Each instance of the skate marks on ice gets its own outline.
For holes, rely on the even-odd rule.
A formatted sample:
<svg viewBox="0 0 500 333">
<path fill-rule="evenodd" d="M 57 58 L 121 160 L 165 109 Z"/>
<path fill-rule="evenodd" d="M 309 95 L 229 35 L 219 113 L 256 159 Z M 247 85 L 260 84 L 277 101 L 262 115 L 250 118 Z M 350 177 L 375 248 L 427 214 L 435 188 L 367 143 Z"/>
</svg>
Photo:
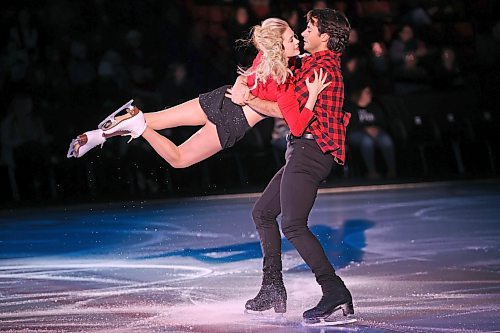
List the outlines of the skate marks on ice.
<svg viewBox="0 0 500 333">
<path fill-rule="evenodd" d="M 318 239 L 333 266 L 337 269 L 342 269 L 353 263 L 359 263 L 363 261 L 363 250 L 366 245 L 365 231 L 375 226 L 374 222 L 364 219 L 348 219 L 341 224 L 338 228 L 334 228 L 324 225 L 314 225 L 310 227 L 311 231 Z M 257 239 L 256 241 L 209 248 L 187 248 L 161 254 L 149 255 L 140 259 L 166 258 L 176 256 L 193 258 L 200 261 L 212 264 L 219 264 L 243 261 L 251 259 L 262 258 L 262 252 L 260 243 Z M 283 236 L 281 242 L 282 253 L 295 252 L 295 249 L 289 241 Z M 310 269 L 304 264 L 301 264 L 287 269 L 288 272 L 308 271 Z"/>
<path fill-rule="evenodd" d="M 304 307 L 302 294 L 294 291 L 297 285 L 307 286 L 302 288 L 308 295 L 317 294 L 316 286 L 310 283 L 310 278 L 305 272 L 293 274 L 288 280 L 290 284 L 290 309 L 283 319 L 277 320 L 265 313 L 258 317 L 251 318 L 243 312 L 245 301 L 254 295 L 259 276 L 245 276 L 238 265 L 219 270 L 196 266 L 194 261 L 184 261 L 184 265 L 159 263 L 82 260 L 47 259 L 39 263 L 25 261 L 16 265 L 4 265 L 0 267 L 1 276 L 0 291 L 0 331 L 17 332 L 68 332 L 75 331 L 120 333 L 131 332 L 163 332 L 167 331 L 188 332 L 302 332 L 319 333 L 325 331 L 311 328 L 303 328 L 301 324 Z M 359 326 L 343 326 L 341 331 L 351 331 L 362 332 Z"/>
<path fill-rule="evenodd" d="M 14 332 L 26 330 L 60 332 L 71 330 L 128 332 L 137 329 L 153 330 L 177 327 L 186 332 L 192 327 L 213 332 L 225 327 L 231 327 L 230 331 L 251 327 L 258 329 L 262 326 L 300 326 L 301 313 L 297 313 L 294 320 L 286 323 L 257 323 L 242 315 L 246 300 L 254 296 L 254 287 L 259 285 L 260 258 L 254 254 L 235 261 L 223 259 L 237 253 L 237 241 L 242 239 L 241 228 L 255 232 L 252 224 L 243 224 L 233 229 L 212 225 L 222 216 L 212 203 L 192 202 L 182 209 L 175 205 L 167 209 L 148 208 L 90 209 L 86 214 L 80 209 L 49 212 L 23 212 L 14 219 L 4 219 L 0 233 L 1 262 L 0 267 L 0 329 Z M 172 248 L 186 248 L 186 246 L 212 249 L 199 257 L 178 255 L 146 259 L 144 254 Z M 241 214 L 247 215 L 251 208 L 251 203 L 243 205 L 232 204 L 228 218 Z M 255 276 L 246 294 L 235 298 L 235 292 L 241 292 L 241 281 L 250 272 Z M 320 238 L 325 242 L 336 231 L 326 226 L 317 226 Z M 207 262 L 203 257 L 222 258 L 220 262 Z M 298 255 L 294 254 L 290 260 L 292 267 L 296 266 Z M 211 244 L 236 244 L 226 247 L 210 247 Z M 260 248 L 259 242 L 253 241 L 251 246 Z M 286 252 L 292 252 L 288 243 Z M 201 223 L 204 229 L 198 229 Z M 229 219 L 221 222 L 227 224 Z"/>
<path fill-rule="evenodd" d="M 298 329 L 302 328 L 307 332 L 312 332 L 314 328 L 325 331 L 332 331 L 335 327 L 337 331 L 359 331 L 360 328 L 350 324 L 355 324 L 358 320 L 354 317 L 343 319 L 328 318 L 315 321 L 309 321 L 301 320 L 298 318 L 294 318 L 294 320 L 288 319 L 286 315 L 278 315 L 270 313 L 257 314 L 252 313 L 250 314 L 246 313 L 246 316 L 252 321 L 260 325 L 264 325 L 284 327 L 294 328 Z"/>
<path fill-rule="evenodd" d="M 313 321 L 308 320 L 302 322 L 302 325 L 306 327 L 323 327 L 336 326 L 340 326 L 350 324 L 352 324 L 358 321 L 356 318 L 336 319 L 332 319 L 326 318 L 328 319 L 324 319 Z"/>
<path fill-rule="evenodd" d="M 0 267 L 0 331 L 22 332 L 36 331 L 62 332 L 76 330 L 92 331 L 96 329 L 106 329 L 129 328 L 141 324 L 162 313 L 166 306 L 189 301 L 189 297 L 209 299 L 210 295 L 189 295 L 185 284 L 194 279 L 199 279 L 211 273 L 211 269 L 185 265 L 151 264 L 135 262 L 68 260 L 47 259 L 42 262 L 30 262 L 14 265 L 4 265 Z"/>
<path fill-rule="evenodd" d="M 79 208 L 50 212 L 16 213 L 14 217 L 0 211 L 0 331 L 17 332 L 66 332 L 73 331 L 122 333 L 129 332 L 337 332 L 345 331 L 368 332 L 498 332 L 500 303 L 500 228 L 499 189 L 460 185 L 456 187 L 333 195 L 319 195 L 311 216 L 312 226 L 324 228 L 318 233 L 325 239 L 328 252 L 345 255 L 356 264 L 345 265 L 343 260 L 338 261 L 339 273 L 353 293 L 357 322 L 339 327 L 301 327 L 302 312 L 316 304 L 320 297 L 320 289 L 293 250 L 284 253 L 285 281 L 289 295 L 287 323 L 253 321 L 243 315 L 245 300 L 255 296 L 260 284 L 261 259 L 248 254 L 246 247 L 238 248 L 241 244 L 258 244 L 250 214 L 253 200 L 234 201 L 212 200 L 168 203 L 118 210 L 93 208 L 86 213 Z M 372 221 L 374 226 L 362 227 L 355 237 L 351 234 L 341 237 L 340 229 L 350 220 Z"/>
</svg>

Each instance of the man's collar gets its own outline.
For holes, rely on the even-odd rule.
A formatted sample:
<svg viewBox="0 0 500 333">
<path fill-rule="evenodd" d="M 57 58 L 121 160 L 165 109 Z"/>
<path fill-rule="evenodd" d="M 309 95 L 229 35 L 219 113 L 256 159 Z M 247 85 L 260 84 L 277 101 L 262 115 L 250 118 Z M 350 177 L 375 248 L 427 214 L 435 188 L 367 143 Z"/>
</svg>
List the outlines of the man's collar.
<svg viewBox="0 0 500 333">
<path fill-rule="evenodd" d="M 340 53 L 332 51 L 327 49 L 328 50 L 324 50 L 313 53 L 312 56 L 313 57 L 316 59 L 320 59 L 326 57 L 331 57 L 335 59 L 340 59 Z"/>
<path fill-rule="evenodd" d="M 328 58 L 332 59 L 335 61 L 340 61 L 341 53 L 332 51 L 330 50 L 323 50 L 310 54 L 306 53 L 299 56 L 302 60 L 304 62 L 308 62 L 313 60 L 316 61 L 321 59 Z"/>
</svg>

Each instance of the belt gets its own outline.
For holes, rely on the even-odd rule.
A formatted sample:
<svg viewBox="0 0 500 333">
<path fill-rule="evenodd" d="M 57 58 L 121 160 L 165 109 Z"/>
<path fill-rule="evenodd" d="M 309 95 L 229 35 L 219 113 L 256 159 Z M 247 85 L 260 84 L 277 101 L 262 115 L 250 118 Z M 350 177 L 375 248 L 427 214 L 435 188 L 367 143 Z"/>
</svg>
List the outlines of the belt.
<svg viewBox="0 0 500 333">
<path fill-rule="evenodd" d="M 301 139 L 314 140 L 314 136 L 310 133 L 305 133 L 301 136 L 295 136 L 291 133 L 288 133 L 287 137 L 287 141 L 291 141 L 297 139 Z"/>
</svg>

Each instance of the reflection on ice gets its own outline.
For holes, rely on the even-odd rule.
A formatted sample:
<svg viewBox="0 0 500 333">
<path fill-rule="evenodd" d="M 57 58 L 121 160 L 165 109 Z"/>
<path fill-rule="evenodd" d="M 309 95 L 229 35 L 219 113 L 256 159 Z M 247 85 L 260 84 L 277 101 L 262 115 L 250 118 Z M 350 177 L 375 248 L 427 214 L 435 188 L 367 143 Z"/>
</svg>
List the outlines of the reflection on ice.
<svg viewBox="0 0 500 333">
<path fill-rule="evenodd" d="M 364 231 L 374 226 L 374 222 L 362 219 L 352 219 L 346 221 L 338 228 L 333 228 L 323 225 L 317 225 L 311 226 L 311 231 L 318 239 L 325 251 L 329 259 L 336 269 L 341 269 L 353 262 L 362 262 L 363 256 L 363 249 L 366 245 Z M 182 250 L 169 252 L 162 254 L 148 255 L 144 259 L 173 257 L 174 256 L 189 257 L 208 263 L 227 263 L 231 262 L 244 261 L 249 259 L 262 258 L 262 253 L 260 243 L 257 239 L 257 241 L 212 248 L 198 248 L 194 249 L 188 248 Z M 281 246 L 283 254 L 295 250 L 289 241 L 283 237 Z M 296 267 L 291 268 L 290 271 L 310 270 L 305 264 L 301 264 Z"/>
<path fill-rule="evenodd" d="M 311 229 L 318 237 L 330 259 L 353 293 L 357 323 L 335 328 L 313 328 L 301 326 L 302 311 L 317 304 L 321 291 L 309 270 L 286 239 L 282 239 L 285 284 L 288 292 L 288 311 L 283 322 L 267 318 L 251 318 L 243 313 L 245 301 L 255 295 L 261 282 L 261 249 L 255 232 L 250 215 L 253 199 L 215 199 L 172 201 L 134 207 L 124 205 L 86 210 L 81 208 L 45 211 L 0 212 L 0 331 L 15 332 L 272 332 L 457 332 L 494 332 L 500 327 L 500 263 L 499 184 L 465 184 L 398 190 L 320 195 L 310 217 Z"/>
</svg>

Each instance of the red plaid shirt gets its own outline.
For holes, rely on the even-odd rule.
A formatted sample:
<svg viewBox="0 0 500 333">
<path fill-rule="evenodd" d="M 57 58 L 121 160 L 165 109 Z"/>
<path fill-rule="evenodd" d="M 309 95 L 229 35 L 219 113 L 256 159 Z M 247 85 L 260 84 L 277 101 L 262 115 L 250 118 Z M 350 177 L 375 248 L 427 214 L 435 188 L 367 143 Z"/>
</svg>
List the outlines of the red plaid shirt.
<svg viewBox="0 0 500 333">
<path fill-rule="evenodd" d="M 314 137 L 319 146 L 323 152 L 333 155 L 335 161 L 341 165 L 345 164 L 345 144 L 346 128 L 349 122 L 350 114 L 343 111 L 344 93 L 344 86 L 340 66 L 340 54 L 329 50 L 325 50 L 303 57 L 301 68 L 294 68 L 295 90 L 301 110 L 303 108 L 308 98 L 308 91 L 305 80 L 313 77 L 315 69 L 319 74 L 320 67 L 328 72 L 326 82 L 332 82 L 319 95 L 313 111 L 317 120 L 312 122 L 306 132 L 310 132 Z"/>
</svg>

